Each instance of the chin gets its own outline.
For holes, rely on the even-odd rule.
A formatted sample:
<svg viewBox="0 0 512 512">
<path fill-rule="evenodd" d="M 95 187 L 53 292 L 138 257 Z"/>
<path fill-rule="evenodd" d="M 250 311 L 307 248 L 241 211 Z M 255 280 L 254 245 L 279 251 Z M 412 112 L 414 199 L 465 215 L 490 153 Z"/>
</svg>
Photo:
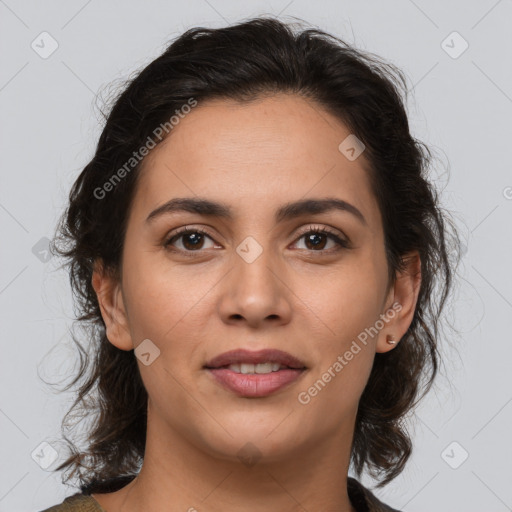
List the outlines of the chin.
<svg viewBox="0 0 512 512">
<path fill-rule="evenodd" d="M 297 454 L 297 449 L 305 435 L 304 431 L 300 429 L 300 425 L 293 425 L 290 417 L 283 422 L 286 415 L 278 414 L 258 418 L 256 413 L 247 415 L 242 421 L 226 421 L 226 417 L 219 417 L 219 421 L 224 428 L 217 425 L 215 431 L 209 430 L 201 435 L 201 443 L 206 451 L 220 459 L 243 463 L 249 465 L 257 461 L 273 463 Z M 236 415 L 241 419 L 241 415 Z"/>
</svg>

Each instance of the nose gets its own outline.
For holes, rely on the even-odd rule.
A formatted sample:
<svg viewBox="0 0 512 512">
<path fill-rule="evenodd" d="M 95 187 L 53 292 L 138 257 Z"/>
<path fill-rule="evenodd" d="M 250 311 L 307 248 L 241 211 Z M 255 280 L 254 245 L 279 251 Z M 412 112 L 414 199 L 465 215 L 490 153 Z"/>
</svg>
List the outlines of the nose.
<svg viewBox="0 0 512 512">
<path fill-rule="evenodd" d="M 233 254 L 233 267 L 222 283 L 223 289 L 219 304 L 219 312 L 223 321 L 228 324 L 244 324 L 252 328 L 262 328 L 267 324 L 275 326 L 287 324 L 291 318 L 291 302 L 293 294 L 289 285 L 285 282 L 286 278 L 276 263 L 272 263 L 266 250 L 255 260 L 249 263 L 237 254 Z"/>
</svg>

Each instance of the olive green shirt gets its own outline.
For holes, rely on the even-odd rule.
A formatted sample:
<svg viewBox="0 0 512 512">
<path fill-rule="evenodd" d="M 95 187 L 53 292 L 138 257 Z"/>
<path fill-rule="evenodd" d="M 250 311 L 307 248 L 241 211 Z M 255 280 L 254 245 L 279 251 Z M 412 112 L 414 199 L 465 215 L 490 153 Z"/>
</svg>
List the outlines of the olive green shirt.
<svg viewBox="0 0 512 512">
<path fill-rule="evenodd" d="M 374 494 L 355 479 L 348 477 L 347 486 L 349 498 L 353 507 L 359 512 L 401 512 L 382 503 Z M 40 512 L 106 512 L 91 495 L 90 489 L 87 493 L 81 492 L 68 497 L 61 503 L 46 509 Z M 115 491 L 106 491 L 110 493 Z"/>
</svg>

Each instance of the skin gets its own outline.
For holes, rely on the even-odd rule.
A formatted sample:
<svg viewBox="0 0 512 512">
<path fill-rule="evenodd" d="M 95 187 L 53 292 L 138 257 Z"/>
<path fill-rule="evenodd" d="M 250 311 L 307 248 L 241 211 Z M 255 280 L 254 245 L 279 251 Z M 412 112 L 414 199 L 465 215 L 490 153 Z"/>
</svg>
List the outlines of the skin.
<svg viewBox="0 0 512 512">
<path fill-rule="evenodd" d="M 385 339 L 392 334 L 398 343 L 412 321 L 420 284 L 420 261 L 417 253 L 411 253 L 407 269 L 388 287 L 382 219 L 368 179 L 364 155 L 350 162 L 337 147 L 351 133 L 344 124 L 312 101 L 293 95 L 280 94 L 245 104 L 221 99 L 199 103 L 147 157 L 129 215 L 120 280 L 104 272 L 98 260 L 93 277 L 109 341 L 121 350 L 132 350 L 147 338 L 160 349 L 160 356 L 147 366 L 137 361 L 149 397 L 146 454 L 139 476 L 118 492 L 92 495 L 107 512 L 144 510 L 209 511 L 242 510 L 251 512 L 320 510 L 354 512 L 345 487 L 358 403 L 370 373 L 375 354 L 394 349 Z M 210 358 L 234 348 L 278 348 L 300 358 L 309 369 L 291 385 L 263 398 L 241 398 L 216 383 L 203 367 Z M 397 301 L 402 307 L 321 391 L 306 406 L 297 400 L 298 393 L 311 387 L 363 331 L 388 312 Z M 355 205 L 367 219 L 365 225 L 349 212 L 338 211 L 299 217 L 275 224 L 274 211 L 283 204 L 301 199 L 335 197 Z M 199 196 L 227 204 L 234 210 L 232 221 L 185 212 L 167 214 L 146 224 L 148 213 L 172 198 Z M 197 250 L 188 235 L 174 241 L 175 252 L 163 246 L 176 229 L 188 225 L 209 231 Z M 328 228 L 350 240 L 350 248 L 339 247 L 329 236 L 319 235 L 320 249 L 307 242 L 308 227 Z M 264 250 L 256 260 L 248 264 L 235 250 L 248 235 L 254 238 Z M 252 466 L 242 463 L 236 453 L 249 442 L 256 446 L 260 459 Z"/>
</svg>

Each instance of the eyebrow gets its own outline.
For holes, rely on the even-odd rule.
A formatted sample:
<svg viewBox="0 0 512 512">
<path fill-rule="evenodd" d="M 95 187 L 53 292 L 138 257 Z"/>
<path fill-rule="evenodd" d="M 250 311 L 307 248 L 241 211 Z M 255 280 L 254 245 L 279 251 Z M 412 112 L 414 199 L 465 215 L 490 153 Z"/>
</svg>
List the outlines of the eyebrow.
<svg viewBox="0 0 512 512">
<path fill-rule="evenodd" d="M 341 211 L 353 214 L 360 222 L 366 226 L 367 222 L 360 210 L 350 203 L 340 199 L 327 197 L 329 198 L 311 198 L 284 204 L 275 212 L 275 222 L 278 223 L 305 215 L 315 215 L 335 211 Z M 203 198 L 175 198 L 168 201 L 151 212 L 146 219 L 146 223 L 150 223 L 162 215 L 177 212 L 188 212 L 206 216 L 215 217 L 230 220 L 233 218 L 232 210 L 228 205 L 216 202 Z"/>
</svg>

